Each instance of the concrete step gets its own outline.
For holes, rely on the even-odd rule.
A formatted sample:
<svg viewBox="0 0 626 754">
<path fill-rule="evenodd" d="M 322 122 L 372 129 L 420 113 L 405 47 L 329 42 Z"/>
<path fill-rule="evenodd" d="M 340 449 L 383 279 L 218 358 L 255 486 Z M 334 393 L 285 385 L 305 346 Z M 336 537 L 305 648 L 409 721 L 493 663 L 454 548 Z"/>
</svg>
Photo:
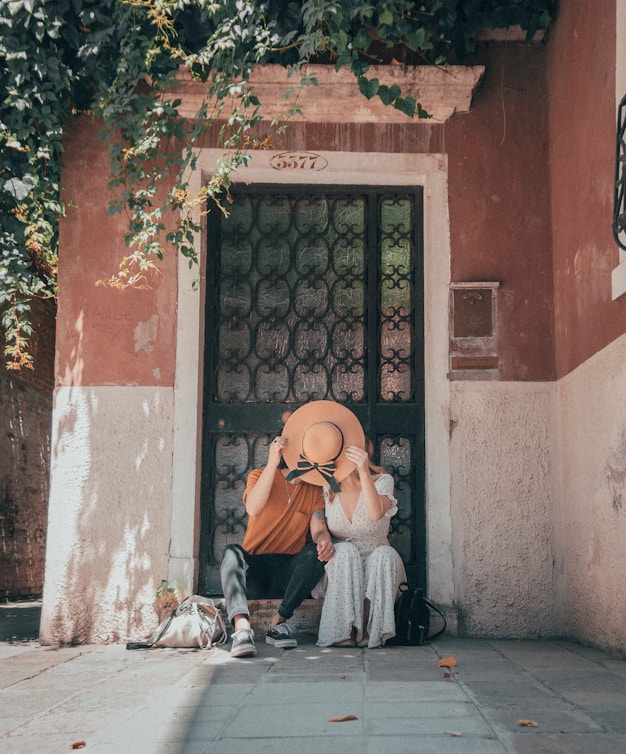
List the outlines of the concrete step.
<svg viewBox="0 0 626 754">
<path fill-rule="evenodd" d="M 307 599 L 297 608 L 293 616 L 288 622 L 295 634 L 317 635 L 323 600 L 319 599 Z M 261 600 L 249 600 L 248 605 L 250 612 L 250 622 L 256 636 L 263 636 L 266 632 L 272 618 L 281 603 L 281 599 L 263 599 Z M 226 621 L 225 603 L 223 598 L 214 598 L 215 604 L 220 607 Z"/>
<path fill-rule="evenodd" d="M 295 634 L 308 634 L 317 636 L 323 600 L 319 599 L 307 599 L 296 610 L 288 622 Z M 281 603 L 281 599 L 268 599 L 266 600 L 250 600 L 249 605 L 251 616 L 251 624 L 256 636 L 265 634 L 272 618 Z"/>
</svg>

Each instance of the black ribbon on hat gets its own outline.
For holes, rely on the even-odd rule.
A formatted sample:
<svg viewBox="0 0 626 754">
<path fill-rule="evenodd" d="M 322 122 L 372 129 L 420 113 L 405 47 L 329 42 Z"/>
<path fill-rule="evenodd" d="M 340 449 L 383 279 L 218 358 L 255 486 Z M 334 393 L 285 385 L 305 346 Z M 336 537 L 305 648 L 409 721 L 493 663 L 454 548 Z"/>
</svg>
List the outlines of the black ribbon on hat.
<svg viewBox="0 0 626 754">
<path fill-rule="evenodd" d="M 317 471 L 330 486 L 331 490 L 335 493 L 340 493 L 340 488 L 334 477 L 334 473 L 336 469 L 334 460 L 322 463 L 311 462 L 304 454 L 300 454 L 297 467 L 290 472 L 286 477 L 287 481 L 291 481 L 311 471 Z"/>
</svg>

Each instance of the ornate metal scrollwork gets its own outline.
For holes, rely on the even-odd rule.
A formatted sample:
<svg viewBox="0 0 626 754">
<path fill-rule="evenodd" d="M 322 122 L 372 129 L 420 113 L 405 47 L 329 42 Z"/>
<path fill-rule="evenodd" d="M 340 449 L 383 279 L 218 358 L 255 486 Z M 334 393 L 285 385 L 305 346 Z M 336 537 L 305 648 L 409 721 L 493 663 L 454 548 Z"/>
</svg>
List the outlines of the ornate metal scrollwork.
<svg viewBox="0 0 626 754">
<path fill-rule="evenodd" d="M 332 396 L 339 400 L 356 395 L 361 400 L 365 394 L 365 327 L 366 297 L 363 280 L 365 265 L 365 205 L 362 197 L 341 195 L 308 195 L 294 196 L 265 194 L 235 197 L 229 222 L 223 224 L 218 314 L 217 400 L 233 403 L 256 401 L 300 401 L 303 395 Z M 350 374 L 350 390 L 340 376 Z"/>
</svg>

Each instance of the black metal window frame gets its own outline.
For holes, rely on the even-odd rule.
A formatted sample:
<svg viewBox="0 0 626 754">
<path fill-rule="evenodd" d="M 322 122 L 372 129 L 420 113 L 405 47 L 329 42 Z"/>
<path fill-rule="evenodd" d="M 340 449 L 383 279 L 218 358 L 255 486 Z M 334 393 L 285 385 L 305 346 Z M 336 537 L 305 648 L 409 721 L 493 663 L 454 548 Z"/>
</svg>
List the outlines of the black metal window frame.
<svg viewBox="0 0 626 754">
<path fill-rule="evenodd" d="M 626 250 L 626 94 L 622 99 L 618 108 L 617 123 L 616 154 L 614 207 L 612 228 L 615 241 L 622 250 Z"/>
</svg>

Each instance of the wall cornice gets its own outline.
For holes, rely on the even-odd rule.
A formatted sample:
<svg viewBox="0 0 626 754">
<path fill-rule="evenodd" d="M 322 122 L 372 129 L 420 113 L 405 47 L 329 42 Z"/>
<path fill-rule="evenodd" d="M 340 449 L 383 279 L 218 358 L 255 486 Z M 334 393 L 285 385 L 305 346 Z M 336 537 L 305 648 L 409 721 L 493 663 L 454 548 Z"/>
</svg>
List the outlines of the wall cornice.
<svg viewBox="0 0 626 754">
<path fill-rule="evenodd" d="M 308 65 L 306 75 L 315 77 L 319 84 L 299 87 L 297 75 L 288 76 L 288 69 L 277 65 L 270 65 L 255 68 L 250 79 L 255 94 L 262 103 L 264 118 L 269 120 L 285 115 L 289 106 L 297 101 L 302 108 L 302 114 L 290 117 L 292 123 L 404 123 L 411 122 L 407 115 L 391 106 L 385 106 L 377 96 L 369 100 L 359 91 L 354 74 L 346 70 L 335 71 L 331 65 Z M 413 96 L 432 117 L 424 123 L 443 123 L 456 113 L 468 112 L 475 92 L 484 73 L 484 66 L 406 66 L 387 65 L 372 67 L 369 72 L 370 78 L 377 78 L 382 85 L 401 87 L 403 96 Z M 182 99 L 180 114 L 194 117 L 207 91 L 207 85 L 192 79 L 188 73 L 181 73 L 179 86 L 176 92 Z M 224 119 L 231 113 L 230 108 L 224 108 Z M 285 92 L 289 90 L 292 94 L 286 99 Z"/>
</svg>

